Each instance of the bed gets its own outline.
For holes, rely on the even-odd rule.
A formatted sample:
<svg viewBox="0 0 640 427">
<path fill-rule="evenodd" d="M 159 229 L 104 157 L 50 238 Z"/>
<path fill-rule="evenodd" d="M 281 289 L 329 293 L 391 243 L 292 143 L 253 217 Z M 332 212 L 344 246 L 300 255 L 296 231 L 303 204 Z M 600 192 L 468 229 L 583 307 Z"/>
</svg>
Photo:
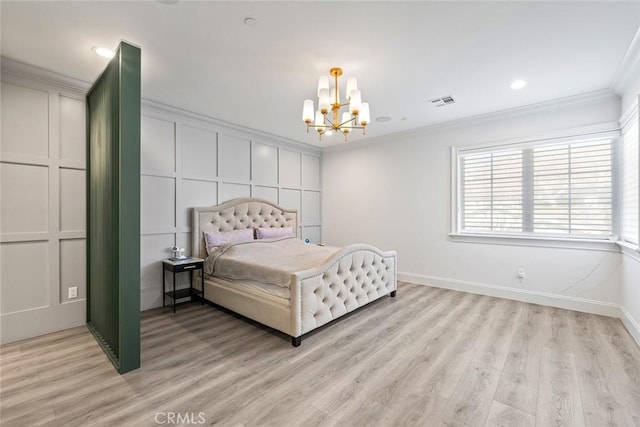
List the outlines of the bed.
<svg viewBox="0 0 640 427">
<path fill-rule="evenodd" d="M 320 265 L 298 271 L 287 271 L 287 289 L 254 279 L 230 277 L 216 277 L 216 271 L 211 274 L 204 273 L 204 300 L 230 310 L 290 336 L 293 347 L 299 346 L 304 335 L 340 317 L 387 295 L 395 297 L 397 289 L 396 251 L 385 252 L 367 244 L 357 244 L 339 248 L 329 249 L 310 243 L 304 244 L 297 238 L 297 242 L 281 243 L 311 250 L 315 247 L 331 254 Z M 251 228 L 273 229 L 291 227 L 295 238 L 299 237 L 298 213 L 278 206 L 266 200 L 251 198 L 241 198 L 228 201 L 217 206 L 193 208 L 192 255 L 206 259 L 211 264 L 205 243 L 204 232 L 226 232 Z M 265 246 L 270 243 L 265 241 L 262 245 L 244 245 L 250 247 Z M 287 239 L 266 239 L 273 242 Z"/>
</svg>

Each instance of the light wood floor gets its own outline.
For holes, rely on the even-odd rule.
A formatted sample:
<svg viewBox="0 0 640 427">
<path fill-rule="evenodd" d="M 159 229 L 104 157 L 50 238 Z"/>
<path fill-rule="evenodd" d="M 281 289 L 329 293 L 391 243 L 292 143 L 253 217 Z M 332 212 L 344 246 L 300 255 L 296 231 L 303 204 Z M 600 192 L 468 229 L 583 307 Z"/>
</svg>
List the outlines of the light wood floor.
<svg viewBox="0 0 640 427">
<path fill-rule="evenodd" d="M 144 426 L 167 422 L 166 413 L 177 413 L 195 423 L 205 419 L 205 424 L 234 425 L 438 426 L 443 425 L 508 426 L 640 426 L 640 350 L 619 320 L 518 302 L 402 283 L 396 298 L 385 298 L 305 339 L 300 348 L 293 348 L 288 340 L 220 310 L 198 304 L 181 307 L 175 315 L 159 308 L 142 314 L 142 368 L 121 376 L 117 374 L 87 330 L 81 327 L 0 347 L 0 425 L 95 426 L 101 425 Z"/>
</svg>

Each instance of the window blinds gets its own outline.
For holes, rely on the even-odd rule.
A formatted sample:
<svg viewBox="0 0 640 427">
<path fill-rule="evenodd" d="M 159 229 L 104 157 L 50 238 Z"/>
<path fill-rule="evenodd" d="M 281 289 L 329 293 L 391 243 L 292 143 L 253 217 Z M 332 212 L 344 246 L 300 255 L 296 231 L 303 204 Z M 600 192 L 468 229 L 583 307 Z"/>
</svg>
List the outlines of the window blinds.
<svg viewBox="0 0 640 427">
<path fill-rule="evenodd" d="M 459 157 L 460 171 L 460 231 L 478 233 L 494 232 L 519 233 L 532 233 L 542 235 L 560 235 L 580 237 L 609 237 L 612 233 L 612 141 L 607 139 L 554 144 L 543 144 L 516 149 L 461 153 Z"/>
<path fill-rule="evenodd" d="M 492 231 L 515 232 L 522 230 L 522 150 L 511 150 L 499 152 L 470 155 L 463 157 L 461 162 L 462 176 L 462 221 L 464 229 L 470 231 Z"/>
<path fill-rule="evenodd" d="M 638 228 L 639 224 L 639 187 L 638 182 L 639 178 L 638 123 L 637 118 L 632 125 L 624 131 L 622 144 L 621 199 L 621 239 L 634 244 L 639 244 L 639 232 Z"/>
<path fill-rule="evenodd" d="M 557 145 L 534 149 L 533 167 L 534 171 L 534 232 L 562 234 L 608 236 L 612 235 L 612 149 L 610 140 L 596 141 Z"/>
</svg>

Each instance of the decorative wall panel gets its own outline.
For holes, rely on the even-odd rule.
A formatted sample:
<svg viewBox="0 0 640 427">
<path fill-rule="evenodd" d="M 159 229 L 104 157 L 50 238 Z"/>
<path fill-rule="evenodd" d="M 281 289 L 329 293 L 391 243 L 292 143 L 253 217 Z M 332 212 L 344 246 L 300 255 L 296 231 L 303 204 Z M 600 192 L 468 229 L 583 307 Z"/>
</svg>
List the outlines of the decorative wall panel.
<svg viewBox="0 0 640 427">
<path fill-rule="evenodd" d="M 23 233 L 36 232 L 47 233 L 49 226 L 49 170 L 46 166 L 6 163 L 1 163 L 0 168 L 0 188 L 2 196 L 1 211 L 1 222 L 0 229 L 2 233 Z"/>
<path fill-rule="evenodd" d="M 166 121 L 143 116 L 141 122 L 141 168 L 144 170 L 167 172 L 174 172 L 176 163 L 175 158 L 175 128 L 173 122 Z"/>
<path fill-rule="evenodd" d="M 83 170 L 60 168 L 60 231 L 84 231 L 86 228 L 86 192 L 85 171 Z"/>
<path fill-rule="evenodd" d="M 253 156 L 252 161 L 253 172 L 252 177 L 252 181 L 268 184 L 277 185 L 278 181 L 278 152 L 277 148 L 262 144 L 254 143 L 252 149 Z"/>
<path fill-rule="evenodd" d="M 247 182 L 251 180 L 250 172 L 251 158 L 251 144 L 249 139 L 243 139 L 223 134 L 218 134 L 219 148 L 219 153 L 220 157 L 219 168 L 222 177 L 228 180 L 239 182 Z"/>
<path fill-rule="evenodd" d="M 304 191 L 303 196 L 304 217 L 303 220 L 305 224 L 310 225 L 319 225 L 321 221 L 321 193 L 314 191 Z"/>
<path fill-rule="evenodd" d="M 84 164 L 86 159 L 86 104 L 84 101 L 64 96 L 59 96 L 60 122 L 60 159 L 69 160 Z"/>
<path fill-rule="evenodd" d="M 175 178 L 142 175 L 140 183 L 141 191 L 141 198 L 140 202 L 141 210 L 141 226 L 143 230 L 154 232 L 155 230 L 171 228 L 175 227 Z"/>
<path fill-rule="evenodd" d="M 321 183 L 321 171 L 320 158 L 307 155 L 303 155 L 303 185 L 305 189 L 320 190 L 322 186 Z"/>
<path fill-rule="evenodd" d="M 49 305 L 49 281 L 46 269 L 33 268 L 33 259 L 48 264 L 48 245 L 46 241 L 3 243 L 0 252 L 1 260 L 0 265 L 1 269 L 0 276 L 3 284 L 0 294 L 0 309 L 2 313 L 10 313 L 42 307 Z"/>
<path fill-rule="evenodd" d="M 161 266 L 159 264 L 159 260 L 168 258 L 166 250 L 175 244 L 175 234 L 149 234 L 141 236 L 141 289 L 148 288 L 158 290 L 157 295 L 160 306 L 162 303 L 160 289 L 162 274 Z"/>
<path fill-rule="evenodd" d="M 301 153 L 281 149 L 279 153 L 279 185 L 286 187 L 292 187 L 296 188 L 301 186 Z"/>
<path fill-rule="evenodd" d="M 49 158 L 49 95 L 47 91 L 34 89 L 2 82 L 2 88 L 1 105 L 2 117 L 1 136 L 2 152 L 44 158 Z"/>
<path fill-rule="evenodd" d="M 181 135 L 182 149 L 182 166 L 183 176 L 187 178 L 202 179 L 215 179 L 217 176 L 218 163 L 217 165 L 217 134 L 213 131 L 200 129 L 189 126 L 183 126 Z"/>
<path fill-rule="evenodd" d="M 270 201 L 277 204 L 278 202 L 278 188 L 274 187 L 254 186 L 253 191 L 253 197 L 259 198 Z"/>
<path fill-rule="evenodd" d="M 86 244 L 85 239 L 68 239 L 60 241 L 60 283 L 65 285 L 60 290 L 60 303 L 66 303 L 75 299 L 68 299 L 68 288 L 73 286 L 78 288 L 78 293 L 77 298 L 82 300 L 86 299 Z"/>
<path fill-rule="evenodd" d="M 181 226 L 190 228 L 192 219 L 191 208 L 197 206 L 208 206 L 217 204 L 218 197 L 217 194 L 217 182 L 204 181 L 187 179 L 182 179 L 182 199 L 179 205 L 182 212 L 181 219 Z"/>
<path fill-rule="evenodd" d="M 32 79 L 25 73 L 7 68 L 7 61 L 3 61 L 2 74 L 0 164 L 0 225 L 1 264 L 0 297 L 0 344 L 85 324 L 85 252 L 77 248 L 84 247 L 85 231 L 85 185 L 86 105 L 83 91 L 71 89 L 68 85 L 44 78 Z M 67 299 L 69 286 L 78 286 L 78 298 Z"/>
<path fill-rule="evenodd" d="M 251 185 L 230 183 L 224 182 L 222 186 L 221 196 L 222 200 L 228 200 L 236 198 L 242 198 L 251 196 Z"/>
<path fill-rule="evenodd" d="M 280 189 L 279 196 L 279 203 L 283 208 L 293 209 L 301 211 L 301 190 L 284 189 Z M 302 215 L 299 216 L 302 217 Z"/>
</svg>

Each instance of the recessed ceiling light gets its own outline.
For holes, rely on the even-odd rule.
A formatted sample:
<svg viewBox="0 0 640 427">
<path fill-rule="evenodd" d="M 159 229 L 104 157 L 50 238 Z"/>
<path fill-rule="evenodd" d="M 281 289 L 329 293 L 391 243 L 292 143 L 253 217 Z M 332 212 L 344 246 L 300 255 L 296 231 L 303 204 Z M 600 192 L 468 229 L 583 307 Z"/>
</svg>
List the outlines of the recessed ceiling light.
<svg viewBox="0 0 640 427">
<path fill-rule="evenodd" d="M 90 49 L 98 55 L 107 58 L 112 58 L 115 54 L 112 50 L 102 47 L 98 46 L 94 46 Z"/>
<path fill-rule="evenodd" d="M 510 86 L 512 90 L 513 89 L 516 90 L 524 88 L 527 84 L 528 83 L 524 80 L 520 79 L 517 79 L 513 81 Z"/>
<path fill-rule="evenodd" d="M 257 25 L 257 21 L 255 18 L 251 17 L 246 17 L 244 20 L 244 24 L 248 26 L 253 27 Z"/>
<path fill-rule="evenodd" d="M 392 118 L 388 116 L 380 116 L 375 119 L 378 122 L 387 122 L 392 120 Z"/>
</svg>

